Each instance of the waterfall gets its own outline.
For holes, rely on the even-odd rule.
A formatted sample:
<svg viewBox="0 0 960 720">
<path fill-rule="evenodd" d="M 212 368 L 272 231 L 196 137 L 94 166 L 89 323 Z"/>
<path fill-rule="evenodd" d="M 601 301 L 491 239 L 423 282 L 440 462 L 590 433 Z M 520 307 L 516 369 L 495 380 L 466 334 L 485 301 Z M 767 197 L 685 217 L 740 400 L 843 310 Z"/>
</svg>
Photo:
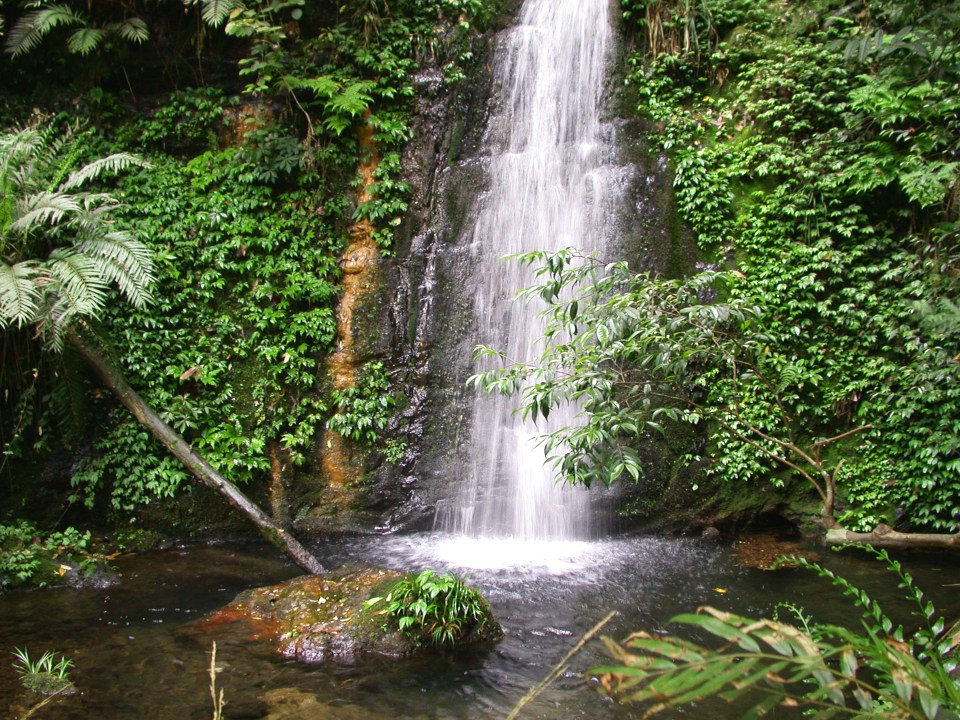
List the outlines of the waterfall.
<svg viewBox="0 0 960 720">
<path fill-rule="evenodd" d="M 475 202 L 465 241 L 476 260 L 476 287 L 474 306 L 479 343 L 504 351 L 511 362 L 533 361 L 542 350 L 538 342 L 543 330 L 537 306 L 511 301 L 518 291 L 535 283 L 531 269 L 501 258 L 507 254 L 574 247 L 593 252 L 603 246 L 605 227 L 609 226 L 614 152 L 603 138 L 600 117 L 612 31 L 609 0 L 525 0 L 518 25 L 509 31 L 498 51 L 494 100 L 486 135 L 488 188 Z M 544 540 L 585 539 L 591 535 L 589 491 L 559 484 L 536 438 L 576 419 L 577 407 L 560 408 L 551 413 L 549 424 L 525 422 L 515 415 L 516 397 L 477 397 L 473 410 L 471 443 L 473 463 L 456 499 L 437 519 L 443 529 L 472 536 Z"/>
</svg>

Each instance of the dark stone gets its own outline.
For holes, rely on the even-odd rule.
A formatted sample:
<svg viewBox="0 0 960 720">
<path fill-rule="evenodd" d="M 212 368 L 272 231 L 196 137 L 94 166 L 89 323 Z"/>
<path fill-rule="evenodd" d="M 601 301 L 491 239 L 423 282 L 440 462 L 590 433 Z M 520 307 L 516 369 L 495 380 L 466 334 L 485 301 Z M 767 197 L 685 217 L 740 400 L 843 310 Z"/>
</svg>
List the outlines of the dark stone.
<svg viewBox="0 0 960 720">
<path fill-rule="evenodd" d="M 715 542 L 720 540 L 721 536 L 720 532 L 717 528 L 712 526 L 709 526 L 704 528 L 701 534 L 701 539 L 707 541 L 711 541 Z"/>
</svg>

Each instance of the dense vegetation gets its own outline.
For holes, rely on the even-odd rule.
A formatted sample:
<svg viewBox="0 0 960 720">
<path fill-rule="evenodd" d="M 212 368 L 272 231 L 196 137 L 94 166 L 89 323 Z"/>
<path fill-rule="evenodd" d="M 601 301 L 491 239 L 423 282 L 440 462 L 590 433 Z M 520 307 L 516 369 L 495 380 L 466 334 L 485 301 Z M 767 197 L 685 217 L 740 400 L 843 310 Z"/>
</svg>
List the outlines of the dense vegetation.
<svg viewBox="0 0 960 720">
<path fill-rule="evenodd" d="M 881 522 L 955 531 L 960 491 L 956 278 L 958 223 L 958 15 L 955 4 L 871 0 L 798 4 L 733 0 L 623 0 L 625 29 L 639 48 L 630 55 L 627 91 L 671 165 L 678 215 L 699 244 L 702 272 L 686 278 L 637 277 L 626 265 L 585 273 L 569 255 L 526 258 L 544 262 L 543 285 L 530 291 L 553 301 L 553 345 L 540 368 L 516 368 L 477 381 L 504 391 L 533 376 L 525 411 L 538 415 L 571 394 L 585 400 L 589 421 L 548 441 L 569 478 L 580 483 L 641 475 L 637 441 L 650 429 L 692 424 L 707 438 L 684 459 L 725 485 L 806 483 L 823 506 L 824 517 L 863 530 Z M 383 365 L 370 362 L 355 387 L 335 390 L 324 378 L 323 363 L 335 344 L 339 261 L 352 222 L 369 220 L 382 253 L 389 254 L 410 195 L 399 173 L 419 66 L 433 64 L 455 85 L 471 60 L 471 30 L 489 20 L 495 4 L 478 0 L 368 0 L 343 7 L 292 0 L 252 2 L 0 3 L 5 36 L 3 125 L 42 128 L 69 141 L 60 179 L 98 157 L 134 152 L 148 162 L 98 186 L 122 201 L 110 211 L 152 250 L 157 276 L 150 306 L 96 308 L 96 331 L 145 400 L 216 467 L 263 494 L 271 472 L 315 472 L 313 447 L 324 426 L 398 459 L 404 438 L 381 439 L 397 401 Z M 177 496 L 189 474 L 86 379 L 69 353 L 46 355 L 20 320 L 4 330 L 2 436 L 8 520 L 45 502 L 59 515 L 64 493 L 44 496 L 25 489 L 47 458 L 69 458 L 67 502 L 98 509 L 123 522 L 147 502 Z M 354 132 L 371 126 L 379 160 L 373 198 L 357 204 L 357 168 L 367 157 Z M 573 302 L 559 291 L 569 284 L 581 288 Z"/>
<path fill-rule="evenodd" d="M 409 189 L 400 179 L 400 151 L 410 136 L 414 70 L 429 62 L 439 66 L 447 83 L 456 84 L 469 57 L 472 26 L 490 17 L 488 4 L 470 0 L 367 1 L 343 7 L 292 0 L 185 3 L 173 0 L 166 3 L 3 3 L 6 85 L 0 122 L 12 127 L 35 127 L 52 137 L 68 137 L 59 170 L 65 174 L 88 161 L 123 150 L 148 161 L 116 182 L 101 184 L 121 204 L 110 207 L 116 221 L 149 247 L 156 265 L 152 304 L 132 309 L 115 304 L 95 308 L 96 332 L 146 402 L 214 466 L 236 481 L 264 488 L 272 467 L 288 471 L 312 461 L 310 450 L 327 421 L 356 442 L 376 445 L 394 404 L 383 367 L 375 363 L 361 375 L 358 388 L 332 393 L 322 366 L 336 339 L 335 306 L 340 276 L 338 261 L 352 223 L 369 219 L 382 254 L 390 254 L 394 231 L 407 208 Z M 59 517 L 64 495 L 43 496 L 27 489 L 44 458 L 71 455 L 69 503 L 82 503 L 124 522 L 151 500 L 176 496 L 189 476 L 132 417 L 116 411 L 113 401 L 86 381 L 70 352 L 44 355 L 22 321 L 4 322 L 2 438 L 6 512 L 37 511 L 36 497 L 56 503 L 46 511 Z M 369 159 L 355 137 L 360 125 L 371 126 L 378 163 L 372 199 L 357 205 L 358 166 Z M 13 245 L 3 246 L 4 262 L 13 262 Z"/>
<path fill-rule="evenodd" d="M 637 277 L 624 265 L 585 271 L 570 253 L 523 258 L 542 265 L 542 285 L 529 291 L 550 301 L 551 343 L 538 368 L 512 368 L 475 379 L 490 389 L 510 391 L 529 380 L 524 409 L 535 416 L 572 395 L 585 402 L 587 423 L 551 436 L 547 449 L 573 448 L 558 460 L 572 482 L 640 475 L 643 466 L 635 450 L 644 431 L 678 422 L 705 428 L 709 442 L 687 459 L 727 486 L 802 480 L 817 491 L 825 519 L 869 530 L 879 522 L 953 531 L 960 525 L 960 454 L 957 270 L 960 231 L 958 47 L 960 24 L 956 3 L 879 1 L 791 3 L 726 0 L 623 0 L 624 13 L 642 48 L 631 56 L 629 82 L 639 110 L 654 130 L 649 137 L 670 158 L 678 214 L 698 240 L 702 272 L 680 281 Z M 560 291 L 577 286 L 575 300 Z"/>
</svg>

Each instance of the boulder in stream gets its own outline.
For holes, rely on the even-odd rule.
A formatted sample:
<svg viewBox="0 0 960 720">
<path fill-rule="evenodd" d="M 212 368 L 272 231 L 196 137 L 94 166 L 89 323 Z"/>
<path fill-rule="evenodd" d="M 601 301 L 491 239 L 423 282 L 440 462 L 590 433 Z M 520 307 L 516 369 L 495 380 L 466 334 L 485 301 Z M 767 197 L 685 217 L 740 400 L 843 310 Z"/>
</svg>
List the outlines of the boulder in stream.
<svg viewBox="0 0 960 720">
<path fill-rule="evenodd" d="M 202 627 L 211 630 L 230 625 L 251 639 L 275 642 L 281 655 L 307 662 L 333 661 L 346 664 L 354 663 L 366 654 L 401 657 L 432 648 L 446 647 L 457 648 L 494 640 L 503 634 L 487 603 L 478 592 L 449 575 L 436 575 L 429 571 L 408 575 L 376 567 L 351 565 L 325 575 L 301 576 L 277 585 L 251 589 L 242 593 L 229 605 L 215 612 L 203 621 Z M 457 615 L 450 608 L 467 608 Z"/>
</svg>

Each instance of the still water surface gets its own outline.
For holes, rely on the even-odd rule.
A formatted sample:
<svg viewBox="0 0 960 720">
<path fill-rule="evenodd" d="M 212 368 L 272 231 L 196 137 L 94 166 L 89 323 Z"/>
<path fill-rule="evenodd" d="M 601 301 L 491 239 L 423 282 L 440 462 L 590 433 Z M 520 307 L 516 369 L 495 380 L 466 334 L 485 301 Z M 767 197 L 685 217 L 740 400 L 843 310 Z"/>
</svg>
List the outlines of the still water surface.
<svg viewBox="0 0 960 720">
<path fill-rule="evenodd" d="M 276 657 L 270 647 L 249 638 L 197 631 L 190 623 L 229 601 L 242 589 L 278 582 L 299 573 L 270 549 L 259 545 L 194 546 L 122 557 L 117 562 L 123 582 L 109 589 L 18 592 L 0 596 L 0 651 L 27 646 L 34 657 L 51 648 L 75 660 L 72 676 L 83 694 L 58 700 L 38 712 L 36 718 L 79 719 L 200 720 L 211 716 L 206 674 L 211 640 L 216 639 L 228 720 L 253 719 L 289 720 L 470 719 L 504 718 L 517 700 L 550 671 L 582 635 L 611 610 L 620 612 L 603 633 L 619 638 L 638 628 L 662 628 L 671 615 L 709 604 L 744 614 L 770 614 L 777 602 L 788 598 L 804 606 L 823 622 L 850 620 L 849 604 L 806 570 L 790 569 L 773 572 L 742 568 L 729 545 L 706 544 L 693 540 L 640 537 L 581 543 L 510 544 L 461 539 L 432 533 L 406 536 L 344 539 L 317 549 L 328 566 L 359 560 L 406 570 L 447 569 L 464 574 L 487 595 L 507 634 L 494 648 L 454 658 L 372 659 L 354 667 L 330 665 L 309 666 Z M 573 661 L 566 675 L 526 709 L 521 718 L 618 720 L 640 716 L 636 708 L 618 706 L 594 694 L 579 673 L 607 661 L 601 642 L 593 641 Z M 929 595 L 955 618 L 960 612 L 960 567 L 949 556 L 923 555 L 904 559 Z M 824 561 L 905 617 L 910 607 L 897 602 L 896 583 L 875 563 L 853 555 L 824 552 Z M 0 661 L 0 717 L 17 717 L 16 708 L 24 700 L 10 662 Z M 702 705 L 672 716 L 707 720 L 738 717 L 740 712 L 722 705 Z"/>
</svg>

